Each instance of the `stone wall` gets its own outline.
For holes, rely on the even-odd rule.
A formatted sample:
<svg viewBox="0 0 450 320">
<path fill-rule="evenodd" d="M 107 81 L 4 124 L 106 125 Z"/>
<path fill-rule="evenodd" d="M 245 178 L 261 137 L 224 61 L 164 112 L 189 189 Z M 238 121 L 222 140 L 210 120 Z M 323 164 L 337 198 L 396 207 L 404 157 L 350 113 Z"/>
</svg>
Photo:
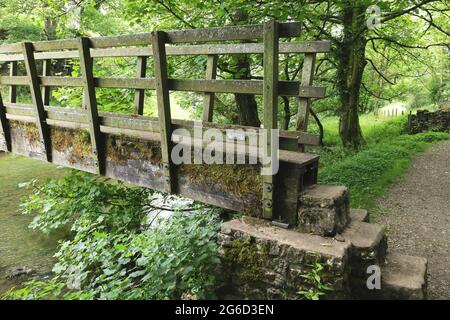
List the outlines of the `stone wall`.
<svg viewBox="0 0 450 320">
<path fill-rule="evenodd" d="M 221 246 L 222 266 L 222 286 L 219 293 L 219 298 L 256 299 L 299 299 L 305 294 L 300 291 L 319 292 L 325 294 L 320 298 L 334 299 L 345 298 L 348 294 L 347 286 L 349 273 L 348 262 L 349 242 L 336 242 L 331 238 L 325 238 L 317 235 L 305 234 L 272 226 L 269 222 L 249 217 L 238 220 L 229 221 L 224 224 L 219 235 L 219 242 Z M 329 291 L 320 289 L 314 279 L 315 274 L 319 275 L 321 284 L 333 289 Z"/>
<path fill-rule="evenodd" d="M 299 221 L 289 229 L 265 220 L 249 217 L 228 221 L 223 224 L 218 236 L 222 263 L 218 274 L 221 280 L 217 295 L 223 299 L 310 299 L 315 298 L 330 299 L 425 299 L 426 293 L 427 261 L 423 258 L 389 253 L 387 249 L 387 239 L 384 228 L 380 225 L 368 223 L 368 213 L 364 210 L 349 209 L 349 193 L 345 187 L 335 186 L 314 185 L 305 189 L 300 196 Z M 368 286 L 369 270 L 378 270 L 380 288 L 373 288 Z"/>
<path fill-rule="evenodd" d="M 430 112 L 426 110 L 418 111 L 416 115 L 410 115 L 408 119 L 408 130 L 410 134 L 414 134 L 426 131 L 446 131 L 450 130 L 450 109 L 445 110 L 439 110 L 434 112 Z"/>
</svg>

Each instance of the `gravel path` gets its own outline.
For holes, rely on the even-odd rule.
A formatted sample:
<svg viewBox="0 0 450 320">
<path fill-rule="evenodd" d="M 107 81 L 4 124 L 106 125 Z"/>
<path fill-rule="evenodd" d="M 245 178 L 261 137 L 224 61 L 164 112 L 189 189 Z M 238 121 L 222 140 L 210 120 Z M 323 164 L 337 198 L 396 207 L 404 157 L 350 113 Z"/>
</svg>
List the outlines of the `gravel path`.
<svg viewBox="0 0 450 320">
<path fill-rule="evenodd" d="M 389 238 L 389 245 L 390 251 L 399 253 L 426 257 L 428 261 L 428 299 L 450 299 L 450 140 L 432 146 L 428 151 L 416 157 L 413 161 L 408 173 L 397 183 L 391 187 L 385 197 L 379 200 L 378 205 L 379 210 L 386 213 L 378 218 L 376 222 L 386 225 Z"/>
</svg>

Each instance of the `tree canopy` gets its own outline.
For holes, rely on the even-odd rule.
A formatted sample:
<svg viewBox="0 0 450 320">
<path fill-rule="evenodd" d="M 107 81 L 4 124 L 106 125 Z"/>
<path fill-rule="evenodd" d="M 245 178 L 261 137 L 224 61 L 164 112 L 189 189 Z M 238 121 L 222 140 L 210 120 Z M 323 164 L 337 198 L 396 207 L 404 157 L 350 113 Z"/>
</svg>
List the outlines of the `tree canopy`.
<svg viewBox="0 0 450 320">
<path fill-rule="evenodd" d="M 156 30 L 183 29 L 260 23 L 272 19 L 283 21 L 302 21 L 303 30 L 298 40 L 320 39 L 332 41 L 332 52 L 318 57 L 315 69 L 316 83 L 327 87 L 327 98 L 313 103 L 313 109 L 320 117 L 338 116 L 340 120 L 339 133 L 344 146 L 357 148 L 365 142 L 359 124 L 359 115 L 372 112 L 391 102 L 400 101 L 413 108 L 442 107 L 448 105 L 450 93 L 450 0 L 398 1 L 339 0 L 335 1 L 310 0 L 294 1 L 233 0 L 227 1 L 113 0 L 1 0 L 0 42 L 7 43 L 28 40 L 49 40 L 82 36 L 97 36 L 145 32 Z M 215 121 L 260 126 L 262 113 L 260 99 L 252 95 L 234 95 L 217 95 Z M 245 55 L 221 56 L 218 65 L 218 77 L 226 79 L 261 79 L 262 56 Z M 169 74 L 183 78 L 203 78 L 207 57 L 171 57 L 169 61 Z M 99 100 L 106 109 L 126 112 L 132 109 L 132 92 L 124 90 L 99 90 Z M 101 73 L 133 74 L 136 61 L 124 58 L 112 60 L 103 59 L 97 63 Z M 295 80 L 301 73 L 302 57 L 283 55 L 280 60 L 280 79 Z M 296 128 L 295 117 L 297 106 L 294 99 L 280 99 L 279 123 L 281 128 Z M 193 117 L 201 117 L 201 97 L 194 94 L 178 94 L 177 99 L 180 106 L 188 110 Z M 64 105 L 79 105 L 81 95 L 76 89 L 59 89 L 53 91 L 51 98 Z M 78 72 L 76 62 L 67 61 L 65 66 L 60 66 L 61 72 Z M 2 65 L 0 70 L 7 73 L 7 65 Z M 146 113 L 156 115 L 150 106 Z"/>
</svg>

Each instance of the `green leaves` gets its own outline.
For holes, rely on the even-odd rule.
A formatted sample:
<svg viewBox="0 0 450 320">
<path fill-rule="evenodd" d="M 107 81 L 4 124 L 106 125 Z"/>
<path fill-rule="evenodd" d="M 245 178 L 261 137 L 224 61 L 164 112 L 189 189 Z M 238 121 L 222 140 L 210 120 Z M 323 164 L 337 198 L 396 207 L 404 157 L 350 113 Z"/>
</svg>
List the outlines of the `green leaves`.
<svg viewBox="0 0 450 320">
<path fill-rule="evenodd" d="M 308 266 L 312 269 L 307 273 L 299 276 L 307 280 L 307 284 L 311 287 L 307 290 L 302 290 L 298 292 L 301 299 L 312 300 L 319 300 L 321 296 L 323 296 L 330 292 L 331 292 L 335 289 L 323 281 L 325 281 L 323 278 L 326 271 L 325 265 L 317 259 L 313 264 Z"/>
<path fill-rule="evenodd" d="M 34 189 L 34 193 L 22 201 L 22 211 L 27 214 L 36 214 L 30 227 L 48 234 L 57 230 L 70 227 L 73 237 L 60 243 L 59 251 L 54 255 L 57 261 L 53 269 L 55 276 L 49 283 L 30 283 L 30 289 L 11 294 L 25 298 L 29 296 L 40 297 L 57 294 L 54 298 L 81 299 L 176 299 L 184 295 L 200 298 L 213 298 L 216 268 L 219 263 L 216 235 L 220 224 L 216 210 L 202 211 L 195 211 L 187 213 L 176 212 L 169 218 L 159 221 L 156 227 L 148 225 L 146 208 L 150 202 L 154 191 L 126 186 L 122 183 L 114 182 L 88 174 L 72 171 L 69 175 L 59 180 L 50 180 L 43 184 L 31 183 L 27 186 Z M 65 289 L 62 291 L 47 291 L 49 285 Z"/>
</svg>

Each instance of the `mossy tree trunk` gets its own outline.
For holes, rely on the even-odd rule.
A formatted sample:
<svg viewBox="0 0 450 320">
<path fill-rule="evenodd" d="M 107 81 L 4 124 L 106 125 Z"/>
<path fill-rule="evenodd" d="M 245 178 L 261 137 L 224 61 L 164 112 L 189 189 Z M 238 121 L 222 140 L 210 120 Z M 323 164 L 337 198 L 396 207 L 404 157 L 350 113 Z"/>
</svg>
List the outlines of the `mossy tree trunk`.
<svg viewBox="0 0 450 320">
<path fill-rule="evenodd" d="M 343 8 L 343 28 L 342 41 L 337 42 L 337 58 L 338 62 L 337 79 L 337 87 L 339 92 L 340 102 L 340 114 L 339 133 L 343 146 L 356 149 L 360 147 L 364 142 L 360 125 L 358 111 L 363 72 L 367 63 L 365 56 L 366 38 L 365 36 L 367 28 L 365 17 L 365 13 L 367 9 L 367 5 L 361 5 L 355 6 L 345 5 Z"/>
<path fill-rule="evenodd" d="M 238 120 L 240 125 L 244 125 L 258 127 L 261 125 L 258 114 L 257 101 L 256 103 L 255 95 L 247 94 L 235 94 L 235 101 L 238 108 L 239 115 Z M 234 79 L 251 80 L 251 75 L 250 62 L 247 55 L 240 55 L 237 60 L 236 67 L 236 72 L 234 75 Z"/>
</svg>

